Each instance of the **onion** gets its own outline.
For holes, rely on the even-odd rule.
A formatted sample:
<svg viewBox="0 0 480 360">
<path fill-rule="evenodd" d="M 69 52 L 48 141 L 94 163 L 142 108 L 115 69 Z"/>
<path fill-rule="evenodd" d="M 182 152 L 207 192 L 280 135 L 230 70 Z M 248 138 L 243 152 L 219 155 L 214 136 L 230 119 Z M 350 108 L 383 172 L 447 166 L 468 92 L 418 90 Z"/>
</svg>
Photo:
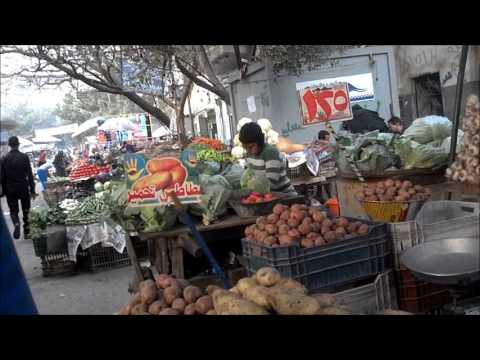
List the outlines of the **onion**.
<svg viewBox="0 0 480 360">
<path fill-rule="evenodd" d="M 462 170 L 459 171 L 459 175 L 458 178 L 460 182 L 465 182 L 467 178 L 467 171 L 462 169 Z"/>
</svg>

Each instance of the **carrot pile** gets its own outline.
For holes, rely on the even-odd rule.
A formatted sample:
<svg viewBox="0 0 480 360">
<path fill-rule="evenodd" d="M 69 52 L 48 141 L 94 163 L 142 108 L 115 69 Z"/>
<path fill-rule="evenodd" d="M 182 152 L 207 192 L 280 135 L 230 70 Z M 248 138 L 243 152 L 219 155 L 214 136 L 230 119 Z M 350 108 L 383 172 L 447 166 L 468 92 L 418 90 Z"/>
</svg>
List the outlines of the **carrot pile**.
<svg viewBox="0 0 480 360">
<path fill-rule="evenodd" d="M 212 139 L 204 137 L 197 137 L 192 140 L 192 144 L 201 144 L 209 146 L 211 149 L 218 150 L 222 150 L 224 149 L 224 145 L 220 140 L 216 139 Z"/>
</svg>

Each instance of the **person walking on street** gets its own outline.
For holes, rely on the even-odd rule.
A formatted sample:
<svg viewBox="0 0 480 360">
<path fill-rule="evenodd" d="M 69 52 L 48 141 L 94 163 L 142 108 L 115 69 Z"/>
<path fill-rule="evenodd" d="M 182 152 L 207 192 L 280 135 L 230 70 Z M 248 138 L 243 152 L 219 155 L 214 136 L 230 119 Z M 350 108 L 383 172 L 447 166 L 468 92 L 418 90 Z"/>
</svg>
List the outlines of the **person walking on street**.
<svg viewBox="0 0 480 360">
<path fill-rule="evenodd" d="M 60 149 L 54 159 L 53 164 L 55 168 L 56 176 L 65 177 L 66 177 L 66 168 L 68 165 L 68 161 L 63 151 L 61 150 Z"/>
<path fill-rule="evenodd" d="M 6 196 L 11 218 L 14 225 L 14 231 L 13 236 L 17 240 L 20 236 L 19 200 L 21 203 L 23 218 L 24 236 L 28 236 L 29 232 L 29 228 L 28 215 L 31 203 L 30 199 L 36 197 L 35 186 L 34 179 L 29 159 L 27 155 L 19 151 L 19 142 L 18 137 L 14 136 L 9 138 L 8 143 L 11 149 L 4 157 L 1 162 L 0 175 L 3 193 Z"/>
<path fill-rule="evenodd" d="M 47 154 L 45 150 L 41 150 L 39 154 L 38 162 L 38 166 L 41 166 L 46 163 Z"/>
</svg>

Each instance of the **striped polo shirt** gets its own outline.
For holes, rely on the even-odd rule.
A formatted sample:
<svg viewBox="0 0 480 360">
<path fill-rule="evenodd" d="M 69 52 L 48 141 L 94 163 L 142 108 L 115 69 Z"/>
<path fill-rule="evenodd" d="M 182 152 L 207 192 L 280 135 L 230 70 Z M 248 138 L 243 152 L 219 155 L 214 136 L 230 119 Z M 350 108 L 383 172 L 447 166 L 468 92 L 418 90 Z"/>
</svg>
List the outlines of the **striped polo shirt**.
<svg viewBox="0 0 480 360">
<path fill-rule="evenodd" d="M 270 181 L 271 187 L 271 191 L 286 193 L 295 193 L 295 189 L 291 184 L 286 172 L 285 163 L 276 147 L 266 143 L 259 155 L 247 155 L 246 160 L 247 166 L 253 170 L 255 174 L 261 174 L 266 176 Z"/>
</svg>

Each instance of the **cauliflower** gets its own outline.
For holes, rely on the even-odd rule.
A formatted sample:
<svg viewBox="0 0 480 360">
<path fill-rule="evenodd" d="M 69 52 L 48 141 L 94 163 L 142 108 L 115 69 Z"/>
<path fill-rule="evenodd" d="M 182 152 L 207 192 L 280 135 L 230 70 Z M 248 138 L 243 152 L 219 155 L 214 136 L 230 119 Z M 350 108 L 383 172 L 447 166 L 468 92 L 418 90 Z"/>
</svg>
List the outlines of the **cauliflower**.
<svg viewBox="0 0 480 360">
<path fill-rule="evenodd" d="M 236 146 L 232 149 L 231 153 L 234 158 L 239 159 L 243 158 L 246 154 L 246 152 L 244 148 L 240 146 Z"/>
<path fill-rule="evenodd" d="M 279 139 L 279 133 L 273 130 L 269 130 L 266 135 L 266 140 L 268 144 L 275 145 L 278 143 Z"/>
<path fill-rule="evenodd" d="M 234 138 L 234 145 L 235 147 L 239 146 L 243 146 L 242 145 L 239 139 L 239 134 L 236 134 Z"/>
<path fill-rule="evenodd" d="M 252 121 L 252 119 L 245 117 L 244 117 L 240 119 L 237 125 L 237 132 L 240 132 L 240 130 L 243 126 L 244 125 L 247 123 L 253 122 Z"/>
<path fill-rule="evenodd" d="M 262 118 L 257 121 L 257 124 L 261 127 L 264 134 L 267 134 L 271 129 L 272 131 L 272 126 L 271 122 L 267 119 L 266 118 Z"/>
</svg>

